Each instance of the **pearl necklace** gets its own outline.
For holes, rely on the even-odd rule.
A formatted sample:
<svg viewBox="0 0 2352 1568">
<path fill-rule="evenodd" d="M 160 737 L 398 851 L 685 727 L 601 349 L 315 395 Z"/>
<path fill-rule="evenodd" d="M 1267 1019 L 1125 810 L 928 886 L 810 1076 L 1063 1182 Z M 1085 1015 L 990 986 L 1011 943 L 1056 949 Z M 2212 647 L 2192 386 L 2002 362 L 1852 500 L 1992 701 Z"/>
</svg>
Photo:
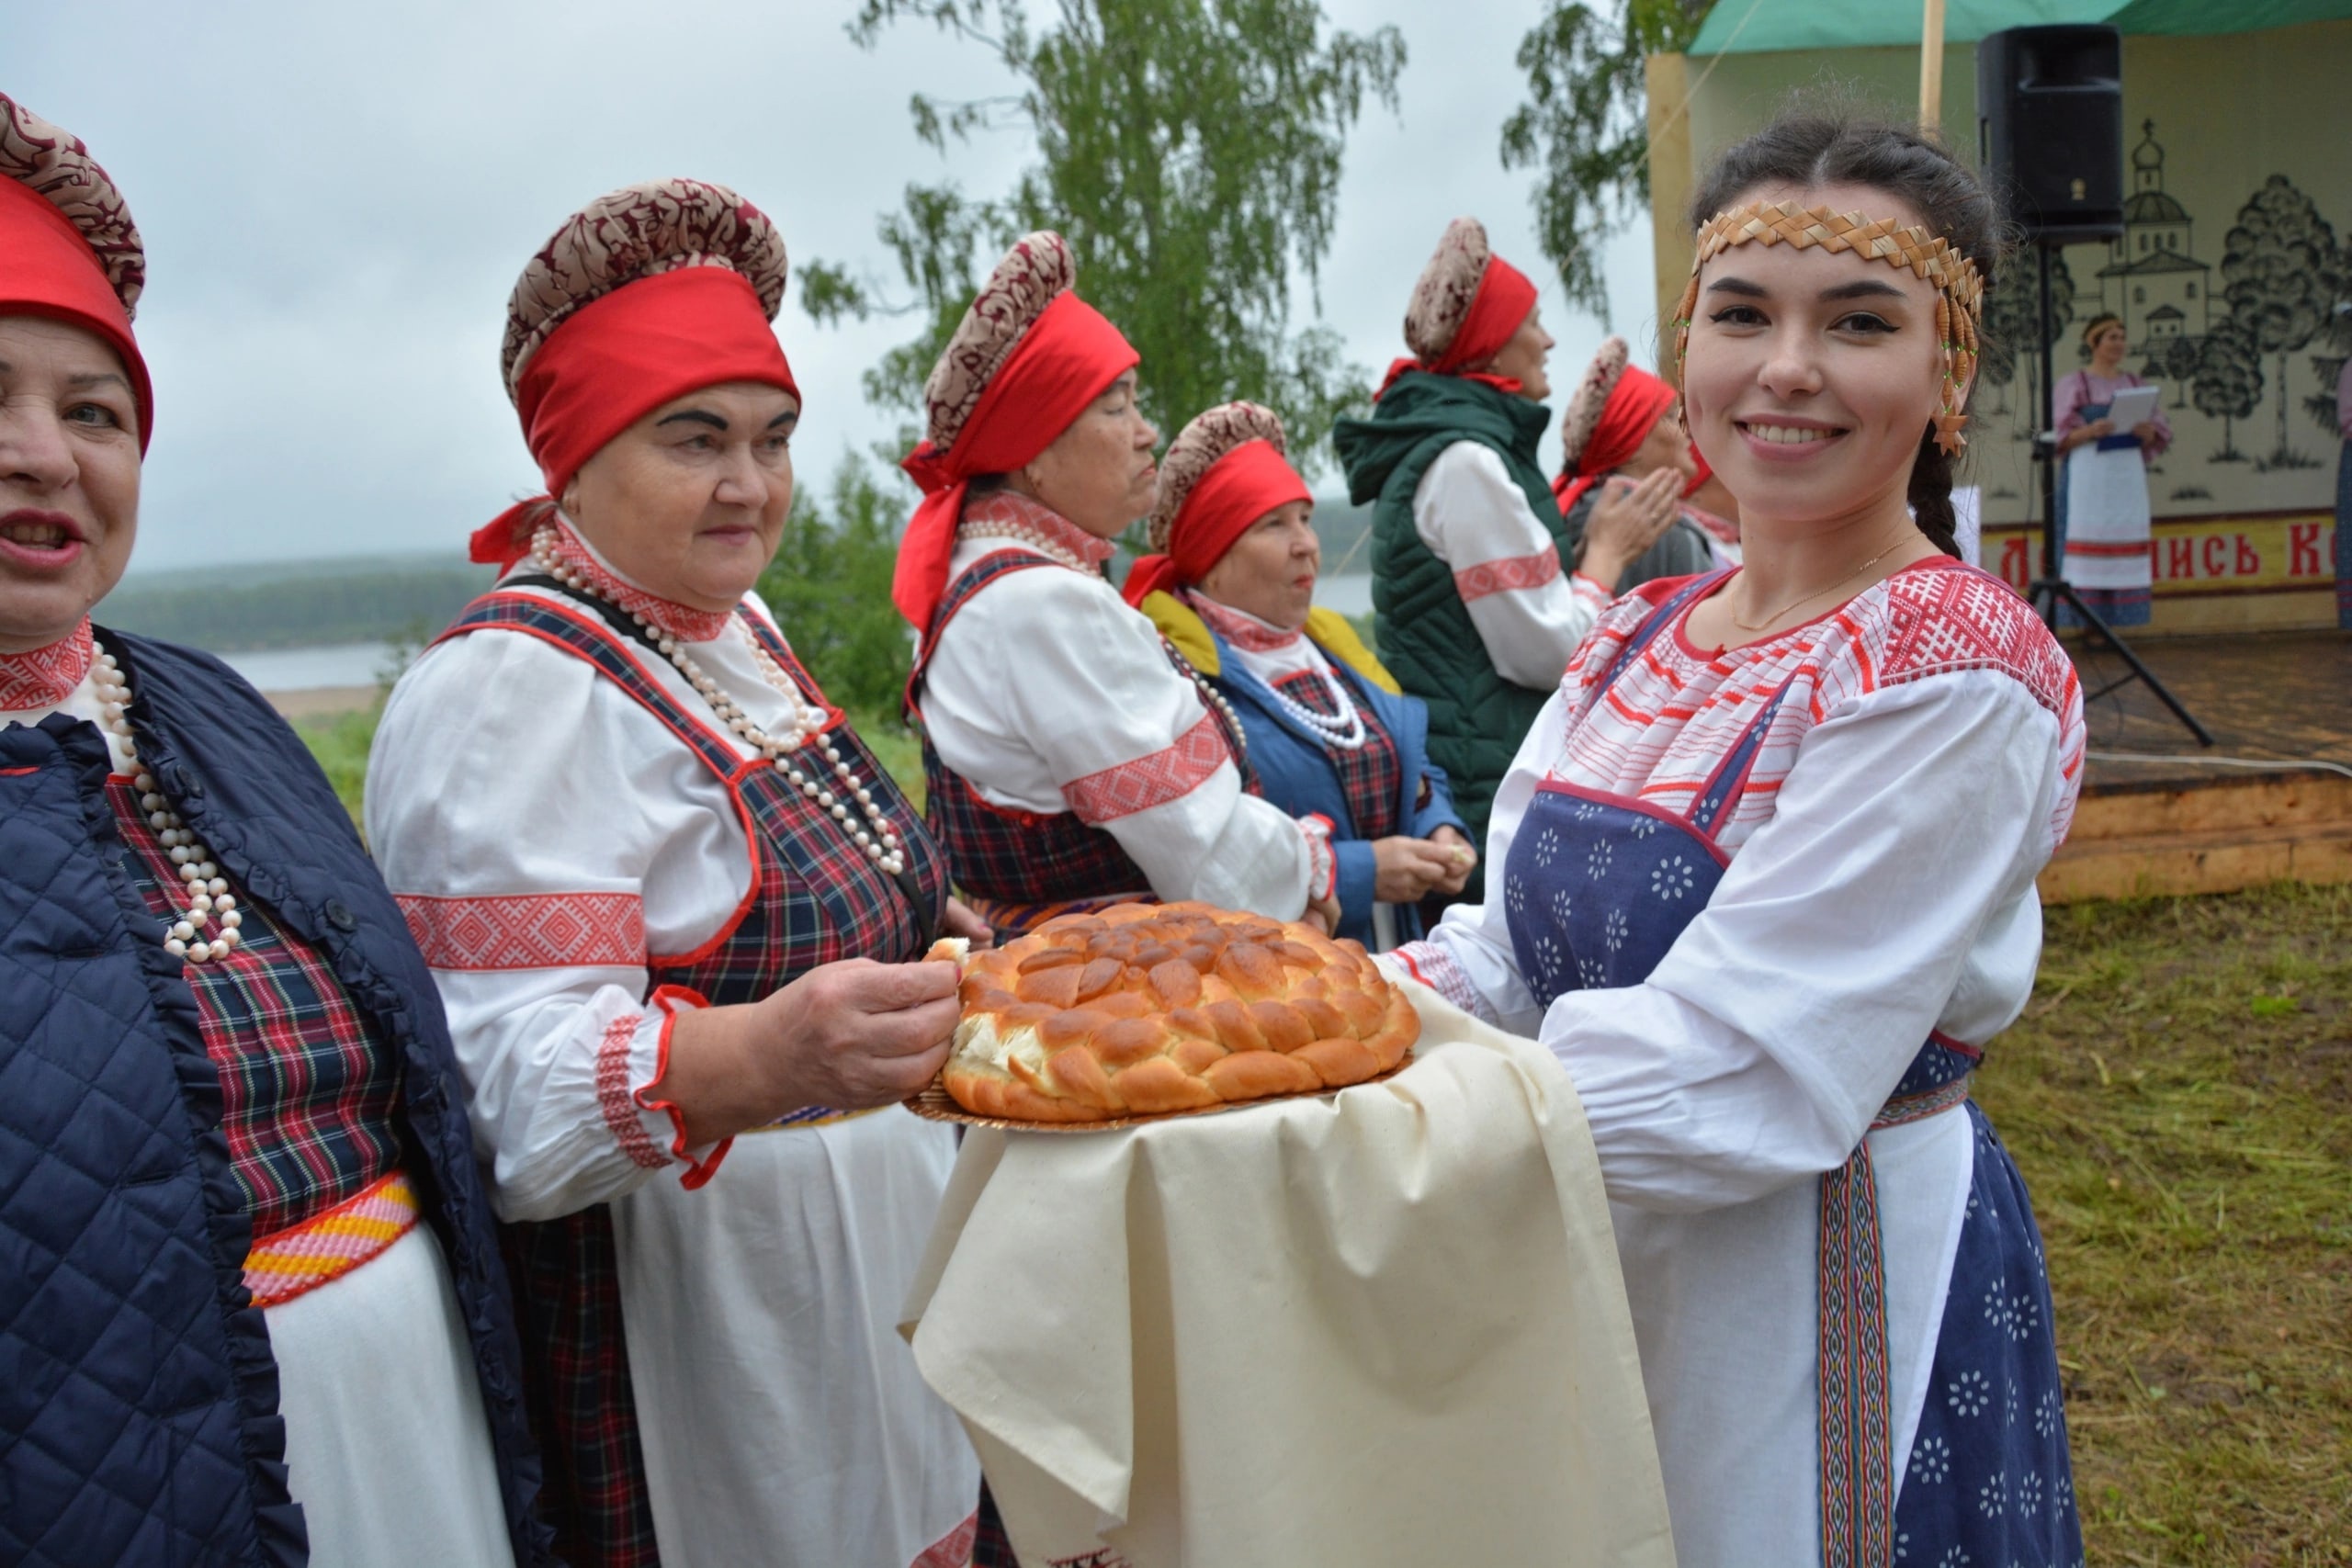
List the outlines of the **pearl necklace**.
<svg viewBox="0 0 2352 1568">
<path fill-rule="evenodd" d="M 1295 700 L 1272 682 L 1266 685 L 1284 712 L 1330 745 L 1347 750 L 1360 750 L 1368 740 L 1368 730 L 1363 716 L 1340 680 L 1328 671 L 1310 669 L 1307 672 L 1317 676 L 1333 699 L 1335 711 L 1328 716 Z"/>
<path fill-rule="evenodd" d="M 960 538 L 1001 538 L 1022 544 L 1056 561 L 1085 575 L 1098 577 L 1102 575 L 1099 570 L 1036 528 L 1015 521 L 964 523 L 957 531 Z"/>
<path fill-rule="evenodd" d="M 745 639 L 764 682 L 792 700 L 795 716 L 790 732 L 778 737 L 756 724 L 690 656 L 684 643 L 639 613 L 629 612 L 633 620 L 654 639 L 655 645 L 712 708 L 723 726 L 754 748 L 799 791 L 841 824 L 859 849 L 886 874 L 897 877 L 907 868 L 902 842 L 875 801 L 872 790 L 860 782 L 830 737 L 828 710 L 810 706 L 792 679 L 745 633 Z M 536 567 L 568 588 L 609 602 L 589 577 L 556 558 L 554 529 L 544 525 L 534 536 L 530 558 Z M 832 776 L 826 780 L 823 768 L 805 772 L 793 754 L 813 737 Z M 861 829 L 852 815 L 852 802 L 868 824 Z"/>
<path fill-rule="evenodd" d="M 198 840 L 158 790 L 154 777 L 141 766 L 132 780 L 141 811 L 168 853 L 181 881 L 186 902 L 184 913 L 166 929 L 162 942 L 168 953 L 196 964 L 227 956 L 241 942 L 243 917 L 210 850 Z M 136 742 L 126 714 L 132 695 L 116 657 L 99 646 L 92 668 L 92 681 L 106 728 L 114 736 L 126 761 L 138 767 Z"/>
</svg>

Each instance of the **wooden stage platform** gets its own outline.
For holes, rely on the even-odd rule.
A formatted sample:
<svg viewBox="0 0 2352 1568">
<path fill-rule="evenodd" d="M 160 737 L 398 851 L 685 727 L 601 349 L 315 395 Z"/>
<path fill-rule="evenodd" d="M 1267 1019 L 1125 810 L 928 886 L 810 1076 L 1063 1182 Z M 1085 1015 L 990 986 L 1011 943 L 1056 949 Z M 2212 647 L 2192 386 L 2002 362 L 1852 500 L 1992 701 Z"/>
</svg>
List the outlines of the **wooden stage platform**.
<svg viewBox="0 0 2352 1568">
<path fill-rule="evenodd" d="M 2039 880 L 2044 902 L 2233 890 L 2279 879 L 2352 883 L 2352 632 L 2317 632 L 2138 639 L 2126 630 L 2134 650 L 2212 733 L 2217 744 L 2203 750 L 2147 688 L 2136 681 L 2086 705 L 2090 761 L 2071 838 Z M 2068 634 L 2087 696 L 2126 671 L 2120 659 Z"/>
</svg>

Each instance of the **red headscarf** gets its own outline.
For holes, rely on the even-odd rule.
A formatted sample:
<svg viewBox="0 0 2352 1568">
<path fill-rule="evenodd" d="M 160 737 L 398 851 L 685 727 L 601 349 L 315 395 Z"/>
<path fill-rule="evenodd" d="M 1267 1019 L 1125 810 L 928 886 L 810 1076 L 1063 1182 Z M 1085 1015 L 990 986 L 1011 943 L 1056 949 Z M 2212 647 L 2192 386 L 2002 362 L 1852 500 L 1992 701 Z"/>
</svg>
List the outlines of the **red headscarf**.
<svg viewBox="0 0 2352 1568">
<path fill-rule="evenodd" d="M 1539 289 L 1525 275 L 1498 255 L 1490 255 L 1479 277 L 1479 282 L 1463 322 L 1442 353 L 1431 362 L 1408 357 L 1393 361 L 1375 397 L 1385 392 L 1403 373 L 1414 370 L 1464 377 L 1516 395 L 1521 389 L 1519 380 L 1464 368 L 1492 357 L 1507 344 L 1538 303 Z"/>
<path fill-rule="evenodd" d="M 1169 553 L 1146 556 L 1134 563 L 1123 592 L 1128 604 L 1138 606 L 1149 592 L 1198 583 L 1245 532 L 1281 505 L 1312 499 L 1306 483 L 1270 441 L 1261 438 L 1244 442 L 1216 460 L 1191 488 L 1169 529 Z"/>
<path fill-rule="evenodd" d="M 926 634 L 945 586 L 956 530 L 964 510 L 967 481 L 973 476 L 1011 472 L 1038 456 L 1117 378 L 1139 363 L 1139 355 L 1110 321 L 1067 289 L 1047 303 L 987 386 L 945 451 L 923 441 L 900 465 L 925 492 L 901 541 L 892 584 L 892 601 L 918 631 Z"/>
<path fill-rule="evenodd" d="M 138 436 L 142 456 L 153 433 L 153 400 L 149 373 L 132 334 L 130 317 L 93 249 L 75 224 L 50 200 L 16 179 L 0 177 L 0 314 L 31 314 L 65 321 L 95 333 L 117 351 L 130 380 L 139 420 Z"/>
<path fill-rule="evenodd" d="M 1673 404 L 1677 395 L 1670 385 L 1651 373 L 1629 365 L 1623 369 L 1604 402 L 1602 414 L 1575 468 L 1555 480 L 1553 489 L 1564 514 L 1598 481 L 1632 457 Z"/>
<path fill-rule="evenodd" d="M 553 332 L 526 363 L 516 385 L 516 401 L 527 444 L 542 472 L 548 493 L 509 509 L 472 536 L 471 558 L 506 568 L 528 551 L 527 529 L 521 526 L 552 498 L 560 497 L 583 464 L 629 425 L 663 403 L 701 388 L 736 380 L 777 386 L 798 399 L 799 391 L 755 289 L 741 275 L 725 266 L 694 265 L 636 278 L 580 307 Z"/>
</svg>

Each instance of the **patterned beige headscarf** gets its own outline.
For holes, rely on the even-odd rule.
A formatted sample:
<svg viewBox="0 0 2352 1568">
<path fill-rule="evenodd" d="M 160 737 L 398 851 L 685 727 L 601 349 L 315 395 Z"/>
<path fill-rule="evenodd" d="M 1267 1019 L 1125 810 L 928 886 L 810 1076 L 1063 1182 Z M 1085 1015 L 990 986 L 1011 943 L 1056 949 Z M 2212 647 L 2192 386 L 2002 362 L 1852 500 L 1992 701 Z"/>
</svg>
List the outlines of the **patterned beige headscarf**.
<svg viewBox="0 0 2352 1568">
<path fill-rule="evenodd" d="M 767 318 L 775 319 L 786 285 L 787 261 L 784 240 L 767 216 L 725 186 L 687 178 L 673 178 L 627 186 L 597 198 L 565 221 L 526 265 L 510 298 L 501 359 L 502 378 L 512 400 L 533 355 L 580 308 L 634 280 L 687 267 L 712 266 L 735 272 L 749 281 Z"/>
<path fill-rule="evenodd" d="M 1936 327 L 1944 359 L 1940 411 L 1935 418 L 1939 448 L 1951 457 L 1965 448 L 1966 404 L 1973 388 L 1980 344 L 1984 284 L 1974 262 L 1923 226 L 1899 224 L 1892 219 L 1869 220 L 1860 213 L 1835 214 L 1826 208 L 1802 209 L 1793 202 L 1756 202 L 1717 214 L 1698 232 L 1690 277 L 1676 314 L 1676 382 L 1679 389 L 1703 266 L 1724 251 L 1745 243 L 1788 243 L 1800 250 L 1817 247 L 1830 254 L 1847 252 L 1884 262 L 1932 284 L 1938 291 Z"/>
</svg>

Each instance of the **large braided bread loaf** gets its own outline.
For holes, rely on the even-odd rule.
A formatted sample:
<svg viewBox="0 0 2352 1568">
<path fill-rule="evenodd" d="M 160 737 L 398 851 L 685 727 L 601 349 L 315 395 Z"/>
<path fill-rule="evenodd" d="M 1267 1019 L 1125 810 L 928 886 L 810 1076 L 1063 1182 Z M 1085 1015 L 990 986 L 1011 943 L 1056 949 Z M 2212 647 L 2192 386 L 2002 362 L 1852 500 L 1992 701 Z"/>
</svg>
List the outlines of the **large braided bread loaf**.
<svg viewBox="0 0 2352 1568">
<path fill-rule="evenodd" d="M 1305 924 L 1180 903 L 1115 906 L 1097 915 L 1061 917 L 998 950 L 971 956 L 962 984 L 963 1018 L 943 1077 L 949 1095 L 969 1111 L 997 1118 L 1069 1122 L 1192 1109 L 1358 1083 L 1396 1066 L 1419 1035 L 1419 1015 L 1355 942 L 1329 938 Z"/>
</svg>

